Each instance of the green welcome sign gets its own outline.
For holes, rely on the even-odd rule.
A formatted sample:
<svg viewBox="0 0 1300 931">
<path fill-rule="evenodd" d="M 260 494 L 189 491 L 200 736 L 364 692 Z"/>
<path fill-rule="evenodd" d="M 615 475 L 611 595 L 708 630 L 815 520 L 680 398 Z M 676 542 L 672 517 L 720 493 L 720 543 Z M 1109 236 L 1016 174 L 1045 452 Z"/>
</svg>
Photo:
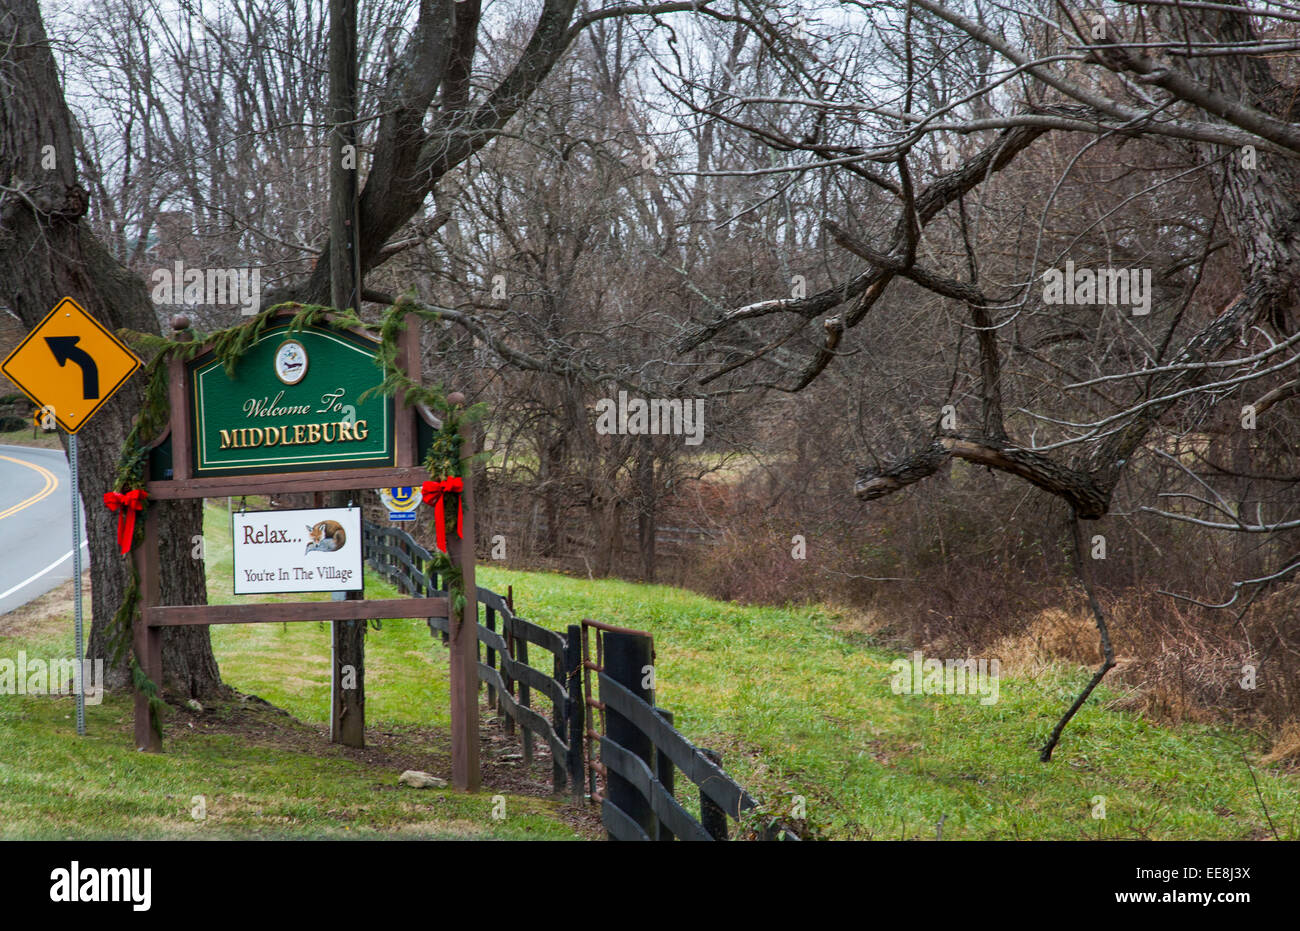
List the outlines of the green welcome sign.
<svg viewBox="0 0 1300 931">
<path fill-rule="evenodd" d="M 362 402 L 361 394 L 381 383 L 383 374 L 376 360 L 378 343 L 357 334 L 317 327 L 294 330 L 285 325 L 268 329 L 239 359 L 233 375 L 227 373 L 221 361 L 209 354 L 189 362 L 189 385 L 193 414 L 193 459 L 195 477 L 395 465 L 393 402 L 375 393 Z"/>
</svg>

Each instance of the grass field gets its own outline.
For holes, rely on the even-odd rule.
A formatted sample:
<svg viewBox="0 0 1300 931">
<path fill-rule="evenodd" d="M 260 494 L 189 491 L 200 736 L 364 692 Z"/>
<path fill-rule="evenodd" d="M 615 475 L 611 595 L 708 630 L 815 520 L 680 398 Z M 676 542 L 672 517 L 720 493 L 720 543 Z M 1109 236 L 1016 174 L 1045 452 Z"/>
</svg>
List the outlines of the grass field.
<svg viewBox="0 0 1300 931">
<path fill-rule="evenodd" d="M 828 608 L 738 606 L 667 587 L 504 570 L 481 565 L 478 581 L 499 591 L 513 584 L 519 613 L 557 630 L 586 616 L 651 631 L 656 639 L 657 703 L 675 712 L 677 725 L 694 743 L 723 751 L 726 769 L 775 813 L 788 818 L 801 799 L 812 831 L 832 838 L 933 839 L 942 818 L 944 839 L 1238 839 L 1296 837 L 1300 776 L 1257 764 L 1264 747 L 1246 733 L 1201 726 L 1162 727 L 1110 706 L 1118 694 L 1102 688 L 1071 724 L 1052 764 L 1039 764 L 1035 750 L 1089 674 L 1080 667 L 1049 666 L 1034 676 L 1003 675 L 996 704 L 981 704 L 977 696 L 895 695 L 890 684 L 895 653 L 881 648 Z M 447 790 L 398 789 L 394 780 L 403 767 L 447 775 L 447 654 L 420 621 L 387 621 L 367 639 L 368 750 L 351 751 L 327 745 L 329 634 L 323 624 L 233 625 L 212 630 L 225 682 L 287 711 L 291 718 L 251 702 L 167 715 L 167 754 L 149 757 L 129 750 L 130 706 L 118 697 L 90 710 L 87 742 L 72 737 L 71 699 L 0 696 L 0 836 L 466 836 L 555 838 L 598 835 L 581 811 L 544 795 L 548 772 L 521 773 L 515 744 L 487 725 L 484 796 L 464 797 Z M 47 607 L 48 617 L 0 618 L 0 658 L 16 654 L 66 655 L 66 605 Z M 228 514 L 208 508 L 207 559 L 212 601 L 231 601 Z M 492 793 L 507 796 L 507 819 L 490 817 Z M 193 795 L 204 795 L 208 817 L 198 822 L 189 813 Z M 392 589 L 371 578 L 368 596 L 392 596 Z"/>
<path fill-rule="evenodd" d="M 7 445 L 26 446 L 55 449 L 62 448 L 57 433 L 46 433 L 42 431 L 33 436 L 33 432 L 29 427 L 7 432 L 0 432 L 0 445 Z"/>
<path fill-rule="evenodd" d="M 696 743 L 723 751 L 727 770 L 777 814 L 789 816 L 795 795 L 804 797 L 812 826 L 832 838 L 933 838 L 942 817 L 944 839 L 1242 839 L 1272 836 L 1242 751 L 1253 761 L 1267 748 L 1240 733 L 1202 726 L 1160 727 L 1106 706 L 1117 694 L 1102 688 L 1072 722 L 1051 764 L 1039 764 L 1036 750 L 1090 674 L 1083 668 L 1052 667 L 1035 679 L 1002 676 L 997 704 L 982 705 L 976 696 L 894 695 L 890 685 L 896 653 L 876 649 L 829 610 L 740 607 L 670 588 L 488 569 L 479 572 L 486 586 L 513 584 L 519 612 L 556 626 L 588 616 L 650 631 L 655 636 L 657 703 L 675 713 L 676 726 Z M 1300 776 L 1254 766 L 1261 794 L 1280 837 L 1296 839 Z"/>
<path fill-rule="evenodd" d="M 584 810 L 547 796 L 547 774 L 524 778 L 510 755 L 516 748 L 489 726 L 484 746 L 485 793 L 471 797 L 445 789 L 410 789 L 396 784 L 403 769 L 421 769 L 447 778 L 449 769 L 444 652 L 421 622 L 389 622 L 369 638 L 368 748 L 360 751 L 328 744 L 328 629 L 315 624 L 267 625 L 214 629 L 214 643 L 226 681 L 241 691 L 270 699 L 294 717 L 252 699 L 213 705 L 198 713 L 174 709 L 165 714 L 166 753 L 154 756 L 133 750 L 131 700 L 115 695 L 87 708 L 87 737 L 76 737 L 73 700 L 69 697 L 0 695 L 0 838 L 398 838 L 571 839 L 595 836 L 594 822 Z M 0 620 L 0 659 L 65 657 L 70 653 L 71 584 Z M 209 508 L 208 534 L 218 537 L 210 563 L 214 601 L 230 600 L 228 517 L 223 509 Z"/>
</svg>

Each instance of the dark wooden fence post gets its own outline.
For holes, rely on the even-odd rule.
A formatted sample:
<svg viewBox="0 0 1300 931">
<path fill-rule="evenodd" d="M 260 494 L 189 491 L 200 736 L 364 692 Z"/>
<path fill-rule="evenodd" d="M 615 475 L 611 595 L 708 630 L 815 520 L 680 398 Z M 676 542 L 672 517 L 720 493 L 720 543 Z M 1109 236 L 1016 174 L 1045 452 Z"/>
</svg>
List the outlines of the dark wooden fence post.
<svg viewBox="0 0 1300 931">
<path fill-rule="evenodd" d="M 670 757 L 660 748 L 656 748 L 655 753 L 656 758 L 655 775 L 670 796 L 674 795 L 674 765 Z M 675 836 L 667 824 L 661 821 L 658 825 L 658 832 L 657 841 L 674 841 Z M 674 724 L 674 713 L 657 707 L 656 711 L 670 726 Z"/>
<path fill-rule="evenodd" d="M 650 704 L 654 703 L 653 690 L 643 687 L 646 676 L 645 669 L 653 664 L 652 640 L 645 635 L 606 631 L 603 636 L 605 674 Z M 650 837 L 657 836 L 657 821 L 650 804 L 635 787 L 612 769 L 608 771 L 606 793 L 608 801 L 622 811 Z M 654 766 L 652 741 L 641 729 L 611 707 L 606 710 L 606 735 L 610 740 L 639 757 L 650 767 Z"/>
<path fill-rule="evenodd" d="M 567 707 L 569 753 L 568 766 L 571 792 L 576 799 L 581 799 L 584 793 L 584 779 L 585 701 L 582 672 L 583 655 L 581 642 L 582 630 L 580 625 L 569 625 L 567 631 L 565 662 L 567 669 L 566 686 L 569 698 Z"/>
<path fill-rule="evenodd" d="M 723 841 L 728 839 L 727 813 L 701 791 L 700 798 L 701 823 L 709 835 L 716 840 Z M 723 764 L 721 753 L 700 747 L 700 752 L 719 767 Z"/>
<path fill-rule="evenodd" d="M 491 632 L 496 632 L 496 610 L 492 607 L 485 607 L 486 626 Z M 487 696 L 488 706 L 495 711 L 497 703 L 495 687 L 488 683 L 487 690 Z M 486 647 L 486 665 L 494 669 L 496 668 L 496 652 L 494 648 Z"/>
<path fill-rule="evenodd" d="M 533 735 L 532 730 L 527 726 L 523 726 L 521 732 L 524 766 L 532 766 L 534 755 Z M 522 635 L 514 640 L 516 660 L 523 665 L 529 665 L 529 643 Z M 531 688 L 522 680 L 518 680 L 519 702 L 522 707 L 531 709 Z"/>
<path fill-rule="evenodd" d="M 567 760 L 555 756 L 552 751 L 553 775 L 553 791 L 558 794 L 564 790 L 567 768 Z M 563 740 L 565 733 L 565 719 L 566 709 L 562 703 L 552 700 L 552 725 L 556 736 Z M 564 666 L 564 654 L 556 654 L 553 661 L 553 679 L 562 685 L 565 681 Z"/>
<path fill-rule="evenodd" d="M 507 651 L 505 656 L 513 661 L 516 656 L 514 644 L 515 631 L 513 605 L 513 588 L 509 585 L 506 598 L 507 613 L 502 618 L 502 631 L 506 644 Z M 502 679 L 507 693 L 513 698 L 516 693 L 514 680 L 508 673 L 503 662 L 502 669 Z M 505 705 L 501 705 L 506 734 L 513 737 L 515 733 L 515 722 L 513 717 L 505 711 Z"/>
</svg>

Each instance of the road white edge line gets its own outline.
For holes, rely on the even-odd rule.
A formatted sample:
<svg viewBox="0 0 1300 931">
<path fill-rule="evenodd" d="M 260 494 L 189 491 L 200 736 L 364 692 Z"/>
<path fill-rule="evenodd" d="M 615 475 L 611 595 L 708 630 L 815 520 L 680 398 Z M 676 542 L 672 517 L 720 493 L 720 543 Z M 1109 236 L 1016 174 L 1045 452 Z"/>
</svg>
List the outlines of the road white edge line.
<svg viewBox="0 0 1300 931">
<path fill-rule="evenodd" d="M 0 593 L 0 600 L 16 592 L 50 572 L 57 567 L 68 560 L 73 556 L 74 551 L 70 550 L 66 554 L 56 561 L 27 579 L 4 592 Z M 88 549 L 88 541 L 82 541 L 81 548 Z"/>
</svg>

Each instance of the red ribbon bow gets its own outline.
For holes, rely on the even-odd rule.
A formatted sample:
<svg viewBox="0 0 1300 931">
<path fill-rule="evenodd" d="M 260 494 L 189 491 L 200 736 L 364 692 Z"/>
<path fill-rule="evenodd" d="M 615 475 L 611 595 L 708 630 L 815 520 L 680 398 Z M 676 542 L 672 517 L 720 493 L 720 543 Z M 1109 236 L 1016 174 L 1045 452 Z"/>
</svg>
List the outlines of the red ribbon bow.
<svg viewBox="0 0 1300 931">
<path fill-rule="evenodd" d="M 437 548 L 444 552 L 448 552 L 445 527 L 446 523 L 444 505 L 445 494 L 451 492 L 457 494 L 458 504 L 456 531 L 458 537 L 463 537 L 462 526 L 463 513 L 460 497 L 464 484 L 460 477 L 450 477 L 440 481 L 425 481 L 422 486 L 423 499 L 425 503 L 434 505 Z"/>
<path fill-rule="evenodd" d="M 142 510 L 144 501 L 147 497 L 147 492 L 141 488 L 123 493 L 109 491 L 103 495 L 104 504 L 112 511 L 118 511 L 117 539 L 121 553 L 124 555 L 130 552 L 134 533 L 136 512 Z"/>
</svg>

